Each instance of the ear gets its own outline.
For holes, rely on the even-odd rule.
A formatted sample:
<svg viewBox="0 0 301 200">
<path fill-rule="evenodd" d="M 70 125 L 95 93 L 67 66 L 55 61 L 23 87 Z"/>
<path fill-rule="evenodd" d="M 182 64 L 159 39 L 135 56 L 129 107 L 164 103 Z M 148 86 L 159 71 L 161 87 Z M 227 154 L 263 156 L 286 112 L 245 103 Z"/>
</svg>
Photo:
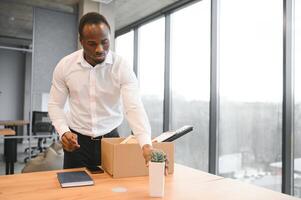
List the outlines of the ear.
<svg viewBox="0 0 301 200">
<path fill-rule="evenodd" d="M 80 37 L 79 36 L 79 40 L 81 44 L 81 46 L 83 46 L 83 42 L 84 42 L 82 38 Z"/>
</svg>

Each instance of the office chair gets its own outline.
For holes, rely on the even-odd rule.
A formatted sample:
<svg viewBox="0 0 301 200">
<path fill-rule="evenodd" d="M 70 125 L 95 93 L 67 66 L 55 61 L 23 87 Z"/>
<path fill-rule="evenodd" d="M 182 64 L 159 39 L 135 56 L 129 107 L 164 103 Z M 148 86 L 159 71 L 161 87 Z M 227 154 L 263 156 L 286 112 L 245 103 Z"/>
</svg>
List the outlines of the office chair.
<svg viewBox="0 0 301 200">
<path fill-rule="evenodd" d="M 41 135 L 52 135 L 54 132 L 54 128 L 51 123 L 50 119 L 48 115 L 48 112 L 34 111 L 33 110 L 32 121 L 32 135 L 36 136 Z M 31 148 L 31 151 L 32 157 L 36 157 L 38 154 L 42 152 L 47 148 L 42 145 L 46 143 L 47 138 L 38 138 L 38 141 L 37 146 Z M 25 164 L 28 161 L 29 157 L 26 157 L 24 160 Z M 26 153 L 29 149 L 29 147 L 25 149 L 25 151 Z M 51 138 L 52 138 L 52 136 L 48 137 Z"/>
</svg>

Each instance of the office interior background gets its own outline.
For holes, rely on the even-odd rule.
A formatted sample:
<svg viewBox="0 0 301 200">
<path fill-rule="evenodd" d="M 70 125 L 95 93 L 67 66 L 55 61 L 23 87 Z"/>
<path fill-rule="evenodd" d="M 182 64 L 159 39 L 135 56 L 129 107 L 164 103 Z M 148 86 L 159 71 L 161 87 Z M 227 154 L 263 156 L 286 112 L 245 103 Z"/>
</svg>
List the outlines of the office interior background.
<svg viewBox="0 0 301 200">
<path fill-rule="evenodd" d="M 194 131 L 175 141 L 175 162 L 197 169 L 236 179 L 277 191 L 301 197 L 301 34 L 301 0 L 168 0 L 162 1 L 114 0 L 109 2 L 69 0 L 65 1 L 0 0 L 0 120 L 17 120 L 22 119 L 32 121 L 32 111 L 47 111 L 47 103 L 53 70 L 57 62 L 63 57 L 79 48 L 77 30 L 78 20 L 85 12 L 98 11 L 107 17 L 112 27 L 112 50 L 127 59 L 138 78 L 142 99 L 152 127 L 152 138 L 165 131 L 177 129 L 185 125 L 193 125 Z M 18 157 L 16 173 L 25 165 L 24 160 L 30 151 L 24 152 L 25 148 L 35 146 L 37 141 L 32 135 L 32 126 L 29 131 L 21 127 L 18 134 Z M 4 137 L 0 136 L 0 174 L 4 175 L 4 166 L 3 149 Z M 119 129 L 120 136 L 128 136 L 131 132 L 126 119 Z M 52 140 L 48 141 L 45 145 L 49 145 Z"/>
</svg>

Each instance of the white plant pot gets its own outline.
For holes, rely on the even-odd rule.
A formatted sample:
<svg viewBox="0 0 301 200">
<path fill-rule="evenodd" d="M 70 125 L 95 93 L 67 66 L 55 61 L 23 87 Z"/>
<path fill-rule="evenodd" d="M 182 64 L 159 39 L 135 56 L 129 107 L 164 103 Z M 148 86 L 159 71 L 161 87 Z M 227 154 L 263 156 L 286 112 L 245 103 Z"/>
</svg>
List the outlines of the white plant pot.
<svg viewBox="0 0 301 200">
<path fill-rule="evenodd" d="M 149 193 L 151 197 L 163 197 L 164 195 L 165 176 L 164 172 L 165 170 L 165 162 L 149 162 Z"/>
</svg>

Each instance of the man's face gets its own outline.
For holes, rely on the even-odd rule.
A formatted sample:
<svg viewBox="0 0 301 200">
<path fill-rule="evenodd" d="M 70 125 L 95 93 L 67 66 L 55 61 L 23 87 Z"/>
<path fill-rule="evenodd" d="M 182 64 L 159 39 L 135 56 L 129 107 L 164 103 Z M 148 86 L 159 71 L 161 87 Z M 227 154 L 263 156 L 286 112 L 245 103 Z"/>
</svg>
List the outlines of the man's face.
<svg viewBox="0 0 301 200">
<path fill-rule="evenodd" d="M 103 62 L 105 59 L 109 50 L 110 42 L 110 38 L 109 40 L 110 33 L 109 29 L 106 24 L 102 23 L 98 24 L 86 24 L 83 28 L 82 36 L 80 40 L 82 46 L 84 50 L 84 57 L 88 63 L 94 66 Z"/>
</svg>

